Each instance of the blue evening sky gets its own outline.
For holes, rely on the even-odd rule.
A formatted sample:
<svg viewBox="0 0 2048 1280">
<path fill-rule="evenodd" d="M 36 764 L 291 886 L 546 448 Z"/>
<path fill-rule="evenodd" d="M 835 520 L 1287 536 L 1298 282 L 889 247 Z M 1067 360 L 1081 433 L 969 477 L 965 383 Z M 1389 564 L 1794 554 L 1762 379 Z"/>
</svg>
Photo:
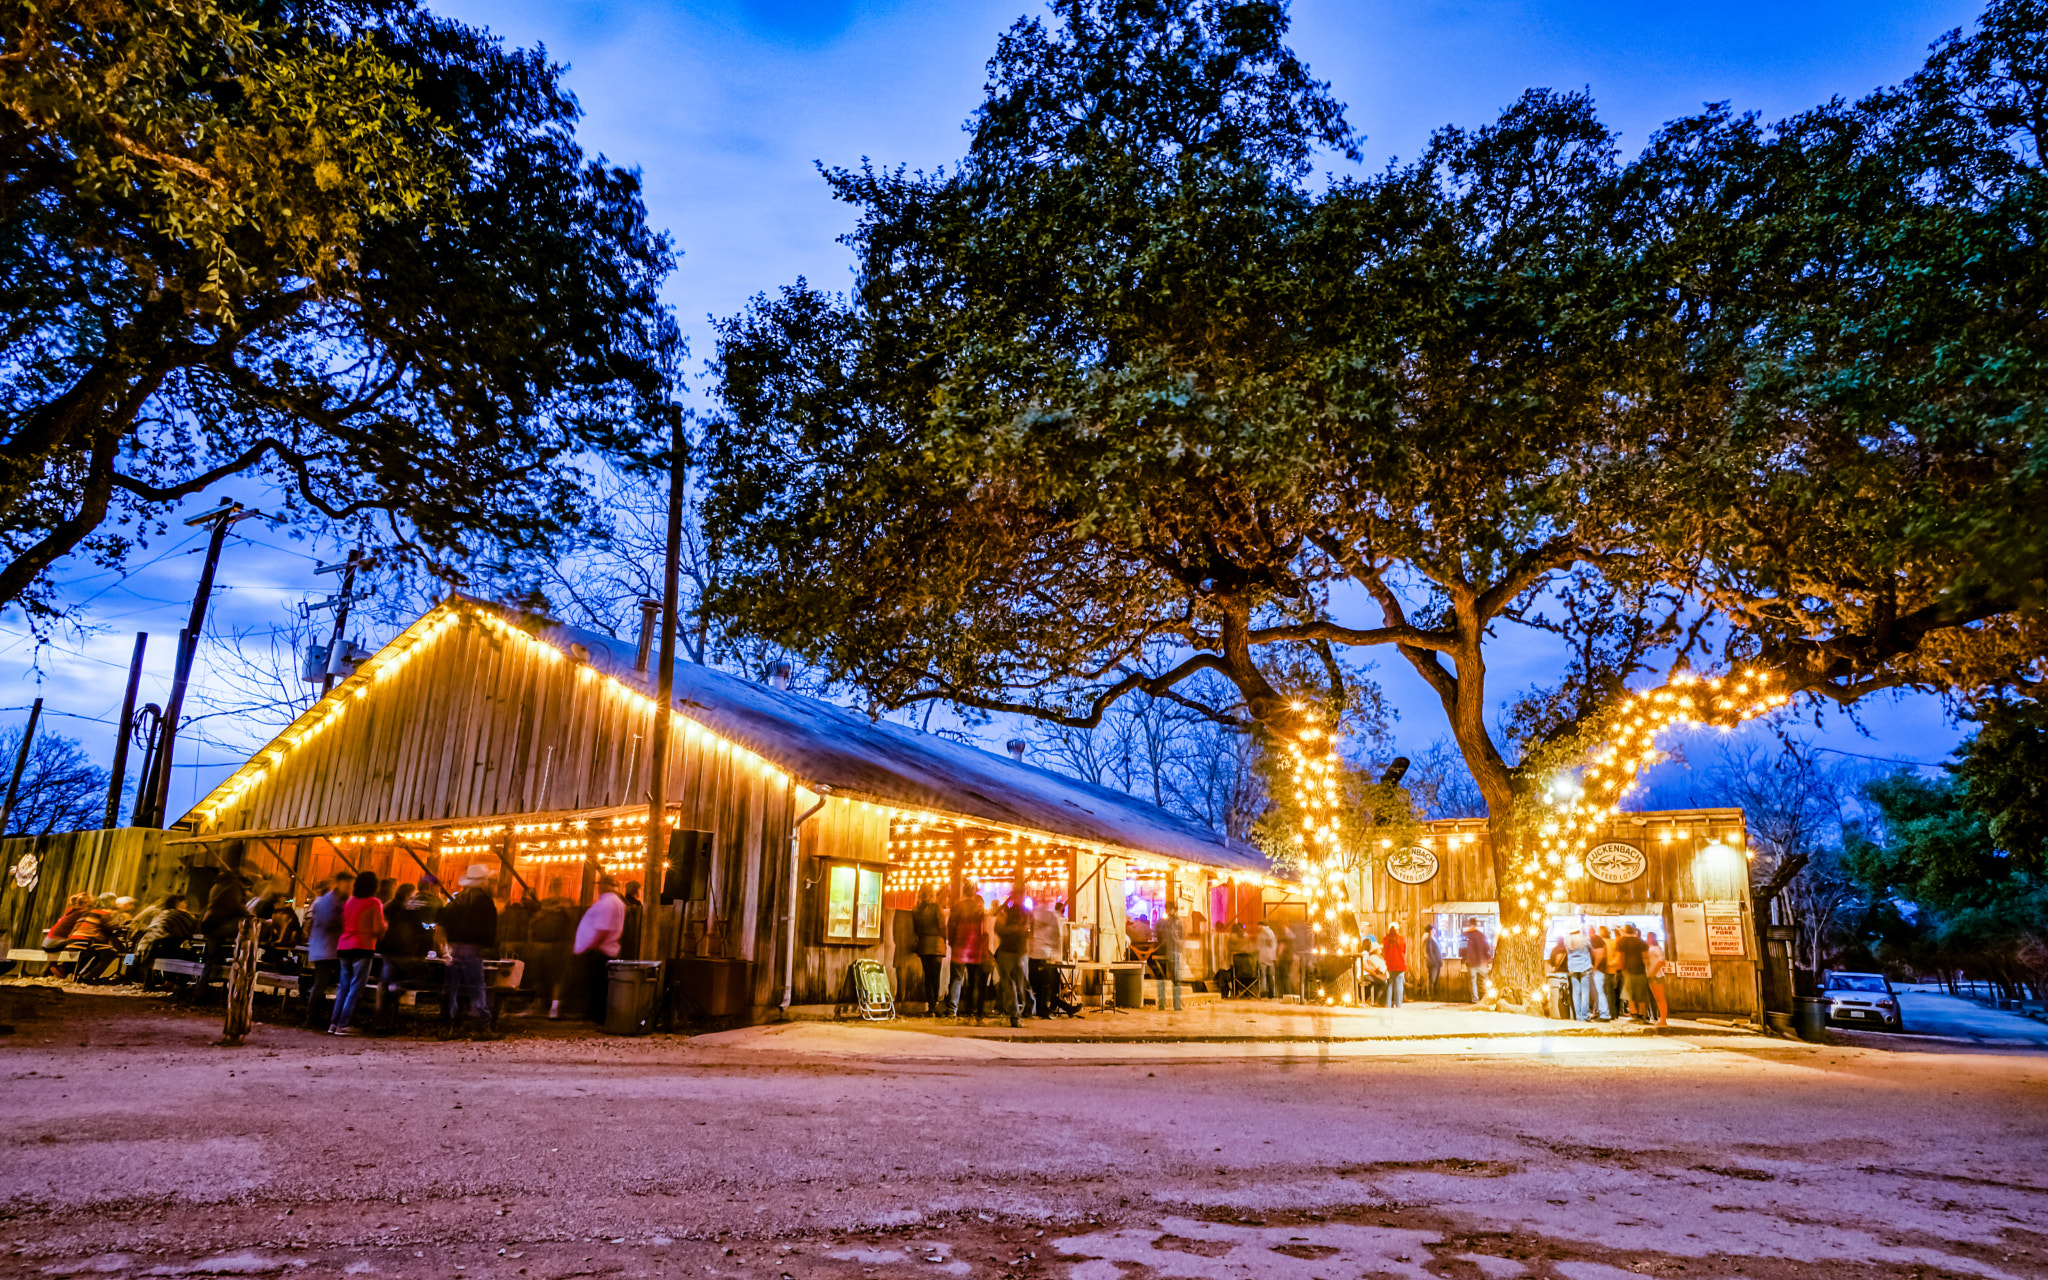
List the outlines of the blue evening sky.
<svg viewBox="0 0 2048 1280">
<path fill-rule="evenodd" d="M 654 223 L 669 228 L 685 255 L 667 293 L 690 335 L 696 365 L 709 350 L 707 315 L 733 313 L 752 294 L 807 276 L 822 287 L 843 287 L 851 259 L 834 239 L 850 226 L 850 210 L 831 201 L 813 163 L 940 165 L 957 158 L 998 31 L 1038 6 L 1019 1 L 706 0 L 702 3 L 449 0 L 437 7 L 522 45 L 545 44 L 585 108 L 584 146 L 642 171 Z M 1590 90 L 1630 151 L 1660 122 L 1721 99 L 1772 118 L 1905 78 L 1943 31 L 1973 22 L 1979 7 L 1964 0 L 1791 0 L 1661 4 L 1296 0 L 1291 44 L 1328 81 L 1365 138 L 1366 169 L 1414 154 L 1435 126 L 1482 124 L 1528 86 Z M 44 724 L 80 740 L 105 763 L 133 630 L 153 633 L 145 701 L 164 699 L 171 648 L 196 580 L 198 535 L 178 529 L 122 573 L 75 566 L 66 581 L 99 631 L 66 634 L 37 658 L 16 613 L 0 617 L 0 676 L 19 692 L 10 708 L 41 692 L 58 715 Z M 216 608 L 224 625 L 263 630 L 334 581 L 312 577 L 311 548 L 248 526 L 224 559 Z M 1937 760 L 1959 737 L 1930 699 L 1869 706 L 1870 738 L 1832 719 L 1824 740 L 1846 751 Z M 181 749 L 173 813 L 237 763 L 231 717 Z M 1400 711 L 1399 745 L 1414 750 L 1444 731 L 1434 699 L 1392 654 L 1377 669 Z M 1503 646 L 1492 682 L 1500 697 L 1552 677 L 1556 656 L 1538 643 Z"/>
</svg>

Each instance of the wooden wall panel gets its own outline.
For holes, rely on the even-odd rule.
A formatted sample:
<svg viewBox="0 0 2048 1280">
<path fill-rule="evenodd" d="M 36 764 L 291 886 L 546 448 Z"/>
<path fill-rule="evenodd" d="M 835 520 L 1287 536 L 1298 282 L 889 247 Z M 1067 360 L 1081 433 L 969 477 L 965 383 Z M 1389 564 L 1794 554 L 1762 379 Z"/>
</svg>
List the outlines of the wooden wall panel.
<svg viewBox="0 0 2048 1280">
<path fill-rule="evenodd" d="M 894 951 L 888 914 L 885 910 L 881 939 L 868 945 L 826 944 L 822 941 L 825 884 L 824 865 L 828 860 L 846 860 L 880 865 L 888 863 L 889 811 L 877 806 L 839 798 L 827 798 L 824 807 L 801 828 L 799 843 L 800 881 L 797 911 L 798 948 L 792 1002 L 796 1004 L 829 1004 L 838 1002 L 846 991 L 847 975 L 856 959 L 875 959 L 894 974 Z M 778 948 L 787 935 L 787 920 L 781 914 L 787 903 L 787 826 L 785 822 L 776 875 Z M 779 1004 L 782 978 L 779 967 L 764 988 L 757 988 L 757 1002 Z"/>
<path fill-rule="evenodd" d="M 396 830 L 490 818 L 624 806 L 644 802 L 651 763 L 651 711 L 578 663 L 543 657 L 543 651 L 465 620 L 444 631 L 390 676 L 366 683 L 367 697 L 347 697 L 337 721 L 307 739 L 227 809 L 200 823 L 195 834 L 210 841 L 238 833 L 295 834 L 386 827 Z M 760 850 L 761 797 L 764 776 L 756 763 L 710 735 L 678 728 L 671 755 L 670 794 L 690 825 L 721 832 L 722 847 L 742 856 Z M 730 888 L 745 888 L 728 869 Z"/>
<path fill-rule="evenodd" d="M 0 839 L 0 860 L 9 874 L 0 877 L 0 955 L 7 948 L 39 948 L 44 931 L 61 915 L 66 901 L 74 893 L 133 895 L 142 904 L 165 892 L 176 892 L 165 873 L 170 860 L 163 856 L 165 833 L 155 829 L 119 828 Z M 35 884 L 24 890 L 12 873 L 24 857 L 30 858 L 36 872 Z"/>
</svg>

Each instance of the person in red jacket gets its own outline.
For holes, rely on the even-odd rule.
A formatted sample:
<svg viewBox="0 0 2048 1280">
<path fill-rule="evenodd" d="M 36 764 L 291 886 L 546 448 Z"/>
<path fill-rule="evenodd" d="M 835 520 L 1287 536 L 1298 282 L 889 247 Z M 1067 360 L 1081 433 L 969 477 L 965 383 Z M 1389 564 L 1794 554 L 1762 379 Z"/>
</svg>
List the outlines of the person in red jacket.
<svg viewBox="0 0 2048 1280">
<path fill-rule="evenodd" d="M 984 989 L 982 963 L 986 954 L 984 925 L 985 911 L 982 900 L 971 886 L 953 909 L 948 920 L 948 939 L 951 946 L 953 1012 L 956 1017 L 966 1017 L 969 1005 L 977 1022 L 981 1019 Z"/>
<path fill-rule="evenodd" d="M 48 971 L 49 977 L 58 978 L 64 977 L 69 967 L 59 961 L 61 954 L 72 945 L 72 939 L 81 919 L 95 908 L 95 901 L 92 895 L 85 893 L 75 893 L 67 901 L 64 910 L 46 931 L 42 946 L 51 962 Z"/>
<path fill-rule="evenodd" d="M 1394 1008 L 1402 1006 L 1407 964 L 1407 943 L 1396 922 L 1389 922 L 1382 945 L 1384 962 L 1388 973 L 1386 997 L 1386 1008 Z"/>
<path fill-rule="evenodd" d="M 378 877 L 374 871 L 364 870 L 356 876 L 351 896 L 343 906 L 342 930 L 338 940 L 339 977 L 333 1015 L 327 1033 L 334 1035 L 356 1035 L 350 1023 L 355 1006 L 368 982 L 369 970 L 378 942 L 386 932 L 387 924 L 382 902 L 378 895 Z"/>
</svg>

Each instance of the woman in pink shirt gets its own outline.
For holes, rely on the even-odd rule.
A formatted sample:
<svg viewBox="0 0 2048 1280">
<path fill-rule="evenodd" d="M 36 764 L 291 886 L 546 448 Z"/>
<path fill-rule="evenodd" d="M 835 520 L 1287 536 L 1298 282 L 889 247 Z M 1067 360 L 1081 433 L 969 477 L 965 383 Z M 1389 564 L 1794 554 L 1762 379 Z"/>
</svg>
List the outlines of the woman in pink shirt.
<svg viewBox="0 0 2048 1280">
<path fill-rule="evenodd" d="M 338 942 L 339 977 L 333 1015 L 328 1031 L 331 1035 L 356 1035 L 350 1024 L 354 1008 L 364 987 L 377 944 L 387 928 L 382 902 L 377 895 L 378 878 L 375 872 L 366 870 L 356 876 L 351 896 L 342 908 L 342 928 Z"/>
</svg>

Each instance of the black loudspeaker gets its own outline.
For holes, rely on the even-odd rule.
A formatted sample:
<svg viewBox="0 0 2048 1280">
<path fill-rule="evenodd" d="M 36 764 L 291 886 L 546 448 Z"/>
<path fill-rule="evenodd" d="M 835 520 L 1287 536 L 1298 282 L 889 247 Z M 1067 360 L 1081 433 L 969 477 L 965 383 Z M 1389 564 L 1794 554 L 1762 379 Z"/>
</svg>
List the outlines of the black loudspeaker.
<svg viewBox="0 0 2048 1280">
<path fill-rule="evenodd" d="M 714 834 L 708 831 L 676 829 L 670 833 L 666 866 L 661 886 L 660 901 L 664 905 L 677 901 L 695 901 L 707 897 L 708 875 L 714 843 Z"/>
</svg>

